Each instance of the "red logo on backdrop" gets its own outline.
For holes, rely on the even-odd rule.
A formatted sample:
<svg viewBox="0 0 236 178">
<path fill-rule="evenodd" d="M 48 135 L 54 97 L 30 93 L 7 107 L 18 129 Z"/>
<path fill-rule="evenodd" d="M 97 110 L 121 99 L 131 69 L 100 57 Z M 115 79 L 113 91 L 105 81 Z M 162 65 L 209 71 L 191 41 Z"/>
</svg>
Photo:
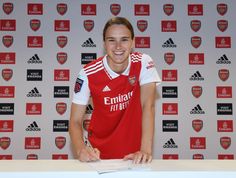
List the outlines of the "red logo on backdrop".
<svg viewBox="0 0 236 178">
<path fill-rule="evenodd" d="M 149 16 L 150 15 L 150 11 L 149 4 L 135 4 L 134 7 L 135 5 L 134 11 L 135 9 L 135 16 Z"/>
<path fill-rule="evenodd" d="M 162 27 L 160 28 L 162 28 L 162 32 L 176 32 L 177 30 L 177 24 L 175 20 L 163 20 L 161 23 Z"/>
<path fill-rule="evenodd" d="M 170 65 L 174 62 L 175 58 L 175 54 L 171 52 L 168 52 L 164 54 L 164 59 L 167 64 Z"/>
<path fill-rule="evenodd" d="M 218 20 L 217 22 L 217 26 L 220 31 L 224 32 L 228 27 L 228 21 L 226 20 Z"/>
<path fill-rule="evenodd" d="M 218 48 L 231 48 L 231 37 L 216 37 L 215 40 L 215 47 Z"/>
<path fill-rule="evenodd" d="M 177 115 L 178 113 L 178 103 L 163 103 L 162 108 L 162 114 L 165 115 Z"/>
<path fill-rule="evenodd" d="M 217 4 L 217 11 L 220 15 L 224 16 L 222 15 L 225 15 L 228 9 L 227 4 L 221 3 L 219 4 Z"/>
<path fill-rule="evenodd" d="M 194 48 L 198 48 L 201 44 L 201 37 L 197 36 L 193 36 L 192 38 L 191 36 L 191 43 Z"/>
<path fill-rule="evenodd" d="M 86 131 L 88 131 L 89 126 L 90 122 L 90 119 L 87 119 L 83 120 L 83 129 Z"/>
<path fill-rule="evenodd" d="M 27 47 L 30 48 L 42 48 L 43 46 L 43 36 L 28 36 L 27 41 Z"/>
<path fill-rule="evenodd" d="M 0 132 L 13 132 L 13 128 L 14 122 L 13 120 L 0 120 Z"/>
<path fill-rule="evenodd" d="M 16 29 L 16 20 L 8 19 L 1 19 L 0 22 L 0 31 L 15 31 Z"/>
<path fill-rule="evenodd" d="M 60 15 L 64 15 L 67 11 L 67 4 L 63 3 L 59 3 L 58 5 L 57 3 L 57 11 Z"/>
<path fill-rule="evenodd" d="M 43 13 L 43 4 L 33 3 L 34 4 L 30 4 L 32 3 L 28 4 L 28 15 L 42 15 Z"/>
<path fill-rule="evenodd" d="M 135 37 L 135 48 L 150 48 L 150 37 Z"/>
<path fill-rule="evenodd" d="M 189 64 L 192 65 L 203 65 L 204 63 L 204 53 L 189 53 Z"/>
<path fill-rule="evenodd" d="M 90 32 L 94 27 L 94 21 L 92 20 L 84 20 L 84 23 L 83 24 L 86 31 Z"/>
<path fill-rule="evenodd" d="M 5 150 L 10 146 L 11 140 L 9 137 L 0 137 L 0 147 L 4 150 Z"/>
<path fill-rule="evenodd" d="M 15 88 L 15 86 L 0 86 L 0 98 L 14 98 Z"/>
<path fill-rule="evenodd" d="M 63 65 L 67 60 L 67 53 L 63 52 L 58 52 L 57 55 L 57 61 L 61 64 Z"/>
<path fill-rule="evenodd" d="M 67 160 L 68 159 L 68 155 L 66 154 L 53 154 L 52 157 L 53 160 Z"/>
<path fill-rule="evenodd" d="M 4 68 L 6 69 L 2 69 L 2 76 L 5 81 L 8 81 L 12 78 L 13 74 L 13 70 L 12 69 Z"/>
<path fill-rule="evenodd" d="M 25 137 L 25 149 L 40 149 L 41 145 L 41 137 Z"/>
<path fill-rule="evenodd" d="M 67 44 L 67 40 L 68 42 L 67 37 L 68 36 L 57 36 L 57 43 L 59 47 L 64 48 Z"/>
<path fill-rule="evenodd" d="M 15 64 L 15 53 L 13 52 L 0 52 L 0 64 Z"/>
<path fill-rule="evenodd" d="M 200 86 L 192 86 L 192 90 L 190 91 L 192 91 L 192 95 L 196 98 L 199 98 L 202 94 L 202 87 Z"/>
<path fill-rule="evenodd" d="M 31 19 L 30 22 L 30 26 L 33 31 L 37 31 L 40 27 L 41 25 L 41 21 L 37 19 Z"/>
<path fill-rule="evenodd" d="M 202 16 L 203 14 L 203 4 L 188 4 L 188 15 L 191 16 Z"/>
<path fill-rule="evenodd" d="M 28 154 L 26 159 L 29 160 L 38 160 L 38 155 L 34 154 Z"/>
<path fill-rule="evenodd" d="M 227 149 L 230 147 L 231 143 L 231 138 L 229 137 L 221 137 L 220 140 L 220 146 L 221 144 L 222 148 Z"/>
<path fill-rule="evenodd" d="M 234 160 L 234 155 L 232 154 L 219 154 L 218 157 L 219 160 L 222 160 L 227 159 Z"/>
<path fill-rule="evenodd" d="M 179 157 L 178 154 L 163 154 L 162 159 L 165 160 L 169 159 L 172 160 L 178 160 Z"/>
<path fill-rule="evenodd" d="M 199 119 L 196 119 L 192 121 L 192 128 L 197 132 L 201 131 L 201 130 L 203 127 L 203 121 Z"/>
<path fill-rule="evenodd" d="M 12 155 L 0 155 L 0 160 L 12 160 Z"/>
<path fill-rule="evenodd" d="M 54 25 L 54 30 L 57 31 L 70 31 L 70 20 L 55 20 Z"/>
<path fill-rule="evenodd" d="M 41 115 L 42 111 L 42 103 L 26 103 L 26 115 Z"/>
<path fill-rule="evenodd" d="M 7 2 L 5 4 L 4 2 L 2 7 L 4 12 L 8 15 L 11 13 L 12 13 L 14 7 L 13 3 Z"/>
<path fill-rule="evenodd" d="M 57 103 L 56 104 L 56 108 L 57 114 L 58 112 L 61 116 L 62 115 L 66 112 L 67 108 L 67 104 L 63 102 L 59 102 Z"/>
<path fill-rule="evenodd" d="M 162 81 L 177 81 L 177 77 L 178 79 L 177 74 L 177 70 L 162 70 Z"/>
<path fill-rule="evenodd" d="M 190 25 L 191 29 L 195 32 L 199 31 L 201 27 L 201 21 L 199 20 L 191 20 Z"/>
<path fill-rule="evenodd" d="M 218 75 L 219 77 L 222 81 L 226 81 L 229 77 L 229 70 L 227 69 L 221 69 L 218 71 Z"/>
<path fill-rule="evenodd" d="M 202 154 L 194 154 L 193 157 L 193 159 L 204 159 L 204 155 Z"/>
<path fill-rule="evenodd" d="M 206 138 L 204 137 L 191 137 L 190 140 L 190 149 L 206 149 Z"/>
<path fill-rule="evenodd" d="M 217 98 L 232 98 L 232 86 L 218 86 L 216 87 L 217 93 Z"/>
<path fill-rule="evenodd" d="M 218 120 L 217 123 L 217 129 L 218 127 L 217 131 L 220 132 L 233 132 L 233 120 Z"/>
<path fill-rule="evenodd" d="M 55 138 L 55 144 L 58 149 L 60 149 L 64 148 L 64 147 L 66 143 L 66 138 L 62 136 L 59 136 Z"/>
<path fill-rule="evenodd" d="M 95 17 L 96 13 L 96 4 L 81 4 L 81 15 L 94 15 Z"/>
<path fill-rule="evenodd" d="M 172 4 L 164 4 L 163 6 L 163 10 L 166 15 L 170 16 L 174 11 L 174 5 Z"/>
<path fill-rule="evenodd" d="M 148 25 L 148 21 L 146 20 L 138 20 L 137 23 L 137 27 L 139 30 L 139 31 L 143 32 L 147 29 Z"/>
<path fill-rule="evenodd" d="M 54 72 L 54 81 L 69 81 L 70 75 L 69 76 L 70 72 L 69 74 L 70 71 L 67 69 L 55 69 Z"/>
<path fill-rule="evenodd" d="M 2 37 L 2 41 L 5 47 L 9 48 L 13 43 L 13 36 L 9 35 L 6 35 Z"/>
<path fill-rule="evenodd" d="M 111 4 L 110 6 L 110 10 L 113 15 L 117 16 L 120 12 L 121 8 L 120 4 Z"/>
</svg>

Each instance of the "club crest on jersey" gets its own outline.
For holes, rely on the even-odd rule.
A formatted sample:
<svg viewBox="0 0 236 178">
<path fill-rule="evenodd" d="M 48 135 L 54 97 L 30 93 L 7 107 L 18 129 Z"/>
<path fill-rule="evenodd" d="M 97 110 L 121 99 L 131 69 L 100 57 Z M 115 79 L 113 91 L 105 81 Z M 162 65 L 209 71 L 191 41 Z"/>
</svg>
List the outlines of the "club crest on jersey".
<svg viewBox="0 0 236 178">
<path fill-rule="evenodd" d="M 146 20 L 138 20 L 137 23 L 137 28 L 142 32 L 143 32 L 147 29 L 148 25 L 148 21 Z"/>
<path fill-rule="evenodd" d="M 221 69 L 218 71 L 218 75 L 219 77 L 222 81 L 226 81 L 229 77 L 229 70 L 227 69 Z"/>
<path fill-rule="evenodd" d="M 164 4 L 163 6 L 163 10 L 166 15 L 170 16 L 174 11 L 174 5 L 172 4 Z"/>
<path fill-rule="evenodd" d="M 130 85 L 134 86 L 136 82 L 136 76 L 129 76 L 128 80 L 130 84 Z"/>
<path fill-rule="evenodd" d="M 94 21 L 92 20 L 84 20 L 83 26 L 84 24 L 84 29 L 89 32 L 92 31 L 93 27 L 94 29 Z"/>
<path fill-rule="evenodd" d="M 41 25 L 41 21 L 38 19 L 31 19 L 30 22 L 30 26 L 33 31 L 37 31 L 40 27 Z"/>
<path fill-rule="evenodd" d="M 9 47 L 13 44 L 13 36 L 9 35 L 6 35 L 2 37 L 2 41 L 4 45 L 4 46 L 8 48 Z"/>
<path fill-rule="evenodd" d="M 4 150 L 5 150 L 10 146 L 11 140 L 9 137 L 1 137 L 0 140 L 0 147 Z"/>
<path fill-rule="evenodd" d="M 61 116 L 62 115 L 66 112 L 67 108 L 67 104 L 63 102 L 59 102 L 57 103 L 56 104 L 56 108 L 57 114 L 58 112 Z"/>
<path fill-rule="evenodd" d="M 80 92 L 83 85 L 83 81 L 84 82 L 82 79 L 78 78 L 77 77 L 74 89 L 75 94 L 76 93 Z"/>
<path fill-rule="evenodd" d="M 59 47 L 64 48 L 66 46 L 67 42 L 67 36 L 58 36 L 57 39 L 57 43 Z"/>
<path fill-rule="evenodd" d="M 219 4 L 217 4 L 217 11 L 220 15 L 224 16 L 222 15 L 225 15 L 228 9 L 227 4 L 221 3 Z"/>
<path fill-rule="evenodd" d="M 62 64 L 63 65 L 67 60 L 67 53 L 63 52 L 58 52 L 57 55 L 57 59 L 58 63 Z"/>
<path fill-rule="evenodd" d="M 217 22 L 217 26 L 220 31 L 223 32 L 228 28 L 228 21 L 226 20 L 218 20 Z"/>
<path fill-rule="evenodd" d="M 13 70 L 11 69 L 5 68 L 7 69 L 2 69 L 2 76 L 5 81 L 8 81 L 12 78 L 13 74 Z"/>
<path fill-rule="evenodd" d="M 168 52 L 164 54 L 164 59 L 167 64 L 170 65 L 174 62 L 175 58 L 175 54 L 171 52 Z"/>
<path fill-rule="evenodd" d="M 60 15 L 64 15 L 67 11 L 67 4 L 63 3 L 59 3 L 58 5 L 57 3 L 57 11 Z"/>
<path fill-rule="evenodd" d="M 83 129 L 86 131 L 88 131 L 89 126 L 90 122 L 90 119 L 84 119 L 83 122 Z"/>
<path fill-rule="evenodd" d="M 230 147 L 231 143 L 231 138 L 229 137 L 221 137 L 220 140 L 220 146 L 221 144 L 222 148 L 227 149 Z"/>
<path fill-rule="evenodd" d="M 190 23 L 190 25 L 191 29 L 195 32 L 199 31 L 201 27 L 201 21 L 199 20 L 192 20 Z"/>
<path fill-rule="evenodd" d="M 203 121 L 199 119 L 196 119 L 192 121 L 192 128 L 197 132 L 199 132 L 203 127 Z"/>
<path fill-rule="evenodd" d="M 110 6 L 110 10 L 113 15 L 117 16 L 120 12 L 121 8 L 120 4 L 111 4 Z"/>
<path fill-rule="evenodd" d="M 199 98 L 202 94 L 202 87 L 200 86 L 192 86 L 192 94 L 195 98 Z"/>
<path fill-rule="evenodd" d="M 60 149 L 61 149 L 65 146 L 66 142 L 66 138 L 62 136 L 59 136 L 55 138 L 55 144 L 59 150 Z"/>
<path fill-rule="evenodd" d="M 194 48 L 198 48 L 201 44 L 201 37 L 197 36 L 193 36 L 192 38 L 191 36 L 191 43 Z"/>
<path fill-rule="evenodd" d="M 14 3 L 7 2 L 2 4 L 4 5 L 2 7 L 4 12 L 8 15 L 12 12 L 14 7 L 13 4 Z"/>
</svg>

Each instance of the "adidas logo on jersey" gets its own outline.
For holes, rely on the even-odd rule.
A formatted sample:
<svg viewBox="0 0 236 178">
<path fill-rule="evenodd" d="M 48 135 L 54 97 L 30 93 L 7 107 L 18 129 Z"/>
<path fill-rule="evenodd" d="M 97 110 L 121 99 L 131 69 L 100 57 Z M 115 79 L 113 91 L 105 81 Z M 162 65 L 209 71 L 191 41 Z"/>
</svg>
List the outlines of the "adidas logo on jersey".
<svg viewBox="0 0 236 178">
<path fill-rule="evenodd" d="M 172 39 L 173 38 L 169 38 L 162 46 L 164 48 L 175 48 L 178 46 L 176 45 L 175 45 Z"/>
<path fill-rule="evenodd" d="M 26 129 L 26 131 L 40 131 L 41 130 L 38 126 L 36 122 L 34 121 L 33 123 L 29 125 Z"/>
<path fill-rule="evenodd" d="M 196 71 L 190 78 L 189 80 L 195 80 L 193 81 L 198 80 L 204 80 L 204 79 L 201 75 L 199 71 Z"/>
<path fill-rule="evenodd" d="M 43 95 L 41 95 L 36 87 L 34 87 L 27 95 L 27 97 L 40 97 Z"/>
<path fill-rule="evenodd" d="M 229 60 L 225 54 L 219 58 L 216 62 L 216 64 L 231 64 L 231 60 L 230 62 Z"/>
<path fill-rule="evenodd" d="M 96 44 L 94 44 L 93 40 L 90 38 L 84 42 L 81 46 L 84 47 L 96 47 Z"/>
<path fill-rule="evenodd" d="M 42 62 L 36 53 L 35 55 L 31 57 L 28 61 L 28 64 L 42 64 Z"/>
<path fill-rule="evenodd" d="M 177 146 L 172 138 L 170 138 L 163 146 L 163 148 L 178 148 L 178 146 Z"/>
<path fill-rule="evenodd" d="M 102 91 L 104 92 L 111 91 L 111 89 L 106 85 L 103 89 Z"/>
<path fill-rule="evenodd" d="M 193 108 L 190 112 L 190 114 L 205 114 L 205 113 L 202 109 L 200 105 L 199 104 Z"/>
</svg>

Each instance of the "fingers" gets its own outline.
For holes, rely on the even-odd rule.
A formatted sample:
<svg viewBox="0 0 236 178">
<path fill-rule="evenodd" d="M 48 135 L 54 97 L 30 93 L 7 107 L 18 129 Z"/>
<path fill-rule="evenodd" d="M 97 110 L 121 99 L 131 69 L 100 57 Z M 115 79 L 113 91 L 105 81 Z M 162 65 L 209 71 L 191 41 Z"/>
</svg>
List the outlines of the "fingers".
<svg viewBox="0 0 236 178">
<path fill-rule="evenodd" d="M 152 160 L 152 155 L 141 151 L 137 151 L 139 152 L 136 152 L 132 154 L 126 155 L 124 158 L 124 160 L 133 160 L 134 165 L 135 164 L 146 163 L 150 163 Z"/>
<path fill-rule="evenodd" d="M 125 160 L 133 160 L 134 158 L 134 154 L 133 153 L 128 155 L 127 155 L 122 159 Z"/>
<path fill-rule="evenodd" d="M 82 162 L 87 162 L 96 161 L 100 159 L 100 151 L 98 149 L 94 149 L 90 147 L 89 147 L 85 146 L 87 147 L 82 148 L 79 153 L 78 155 L 78 159 Z"/>
</svg>

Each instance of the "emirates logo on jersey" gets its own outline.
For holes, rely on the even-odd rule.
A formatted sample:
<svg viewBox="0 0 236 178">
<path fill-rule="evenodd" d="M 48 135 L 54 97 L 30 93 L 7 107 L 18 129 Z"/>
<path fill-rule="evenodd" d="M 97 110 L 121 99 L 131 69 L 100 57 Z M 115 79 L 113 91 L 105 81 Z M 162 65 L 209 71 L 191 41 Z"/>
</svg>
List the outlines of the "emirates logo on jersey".
<svg viewBox="0 0 236 178">
<path fill-rule="evenodd" d="M 7 15 L 11 14 L 14 8 L 14 7 L 13 3 L 7 2 L 3 3 L 3 7 L 2 5 L 3 10 Z"/>
<path fill-rule="evenodd" d="M 58 5 L 57 3 L 57 11 L 60 15 L 64 15 L 67 11 L 67 4 L 63 3 L 59 3 Z"/>
<path fill-rule="evenodd" d="M 2 37 L 2 42 L 5 47 L 9 48 L 13 43 L 13 36 L 9 35 L 6 35 Z"/>
<path fill-rule="evenodd" d="M 110 6 L 110 10 L 112 14 L 116 16 L 120 13 L 121 9 L 121 8 L 120 4 L 111 4 Z"/>
</svg>

